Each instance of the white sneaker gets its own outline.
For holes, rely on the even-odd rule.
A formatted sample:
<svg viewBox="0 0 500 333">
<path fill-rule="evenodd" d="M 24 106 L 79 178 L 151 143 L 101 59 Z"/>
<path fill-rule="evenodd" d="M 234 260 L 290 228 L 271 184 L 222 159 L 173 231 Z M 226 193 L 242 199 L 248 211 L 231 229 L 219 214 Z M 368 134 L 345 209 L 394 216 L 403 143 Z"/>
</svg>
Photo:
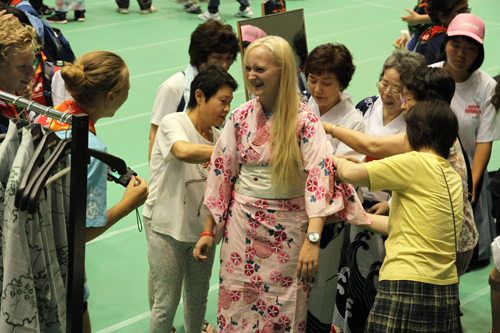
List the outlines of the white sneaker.
<svg viewBox="0 0 500 333">
<path fill-rule="evenodd" d="M 200 6 L 198 5 L 190 4 L 192 5 L 184 10 L 188 13 L 196 14 L 200 14 L 202 12 Z"/>
<path fill-rule="evenodd" d="M 252 16 L 254 14 L 251 8 L 252 7 L 247 7 L 244 11 L 238 10 L 235 14 L 236 17 L 244 17 L 248 18 Z"/>
<path fill-rule="evenodd" d="M 220 16 L 219 12 L 213 13 L 213 14 L 207 11 L 205 13 L 201 14 L 198 15 L 199 19 L 206 21 L 207 20 L 211 19 L 219 21 L 221 20 L 221 16 Z"/>
<path fill-rule="evenodd" d="M 153 6 L 152 6 L 149 8 L 144 10 L 140 10 L 140 13 L 143 14 L 147 14 L 157 12 L 157 8 Z"/>
<path fill-rule="evenodd" d="M 117 8 L 115 10 L 119 13 L 124 14 L 128 14 L 129 12 L 130 11 L 126 8 L 115 7 Z"/>
</svg>

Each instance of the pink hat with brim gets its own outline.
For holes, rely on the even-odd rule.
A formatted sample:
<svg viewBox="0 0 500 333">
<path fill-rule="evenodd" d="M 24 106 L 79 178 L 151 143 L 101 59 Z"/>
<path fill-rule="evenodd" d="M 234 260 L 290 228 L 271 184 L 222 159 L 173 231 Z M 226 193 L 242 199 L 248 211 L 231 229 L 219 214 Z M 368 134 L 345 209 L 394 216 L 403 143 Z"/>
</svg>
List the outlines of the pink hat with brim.
<svg viewBox="0 0 500 333">
<path fill-rule="evenodd" d="M 260 38 L 265 37 L 268 35 L 261 29 L 257 27 L 250 25 L 242 25 L 241 28 L 242 37 L 242 41 L 252 42 Z"/>
<path fill-rule="evenodd" d="M 485 29 L 485 25 L 483 20 L 472 14 L 463 13 L 465 14 L 458 14 L 451 22 L 448 27 L 447 34 L 449 37 L 456 36 L 466 36 L 471 38 L 482 44 L 484 39 Z"/>
</svg>

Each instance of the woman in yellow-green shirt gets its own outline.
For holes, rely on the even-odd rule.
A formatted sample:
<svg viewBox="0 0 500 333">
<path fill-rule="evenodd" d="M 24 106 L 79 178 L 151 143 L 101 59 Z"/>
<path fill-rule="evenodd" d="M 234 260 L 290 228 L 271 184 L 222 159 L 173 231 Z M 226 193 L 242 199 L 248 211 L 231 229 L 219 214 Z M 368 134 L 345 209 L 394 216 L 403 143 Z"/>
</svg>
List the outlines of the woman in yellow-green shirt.
<svg viewBox="0 0 500 333">
<path fill-rule="evenodd" d="M 393 190 L 393 197 L 389 218 L 376 215 L 371 216 L 373 220 L 372 230 L 389 236 L 385 243 L 386 256 L 379 275 L 379 290 L 369 316 L 365 332 L 381 332 L 418 329 L 423 332 L 459 332 L 458 279 L 455 265 L 458 235 L 463 221 L 463 208 L 462 185 L 460 177 L 446 160 L 458 130 L 458 121 L 448 105 L 439 99 L 420 103 L 411 108 L 406 116 L 407 132 L 405 139 L 409 152 L 384 159 L 362 164 L 358 164 L 339 158 L 333 157 L 340 179 L 356 186 L 366 186 L 372 190 Z"/>
</svg>

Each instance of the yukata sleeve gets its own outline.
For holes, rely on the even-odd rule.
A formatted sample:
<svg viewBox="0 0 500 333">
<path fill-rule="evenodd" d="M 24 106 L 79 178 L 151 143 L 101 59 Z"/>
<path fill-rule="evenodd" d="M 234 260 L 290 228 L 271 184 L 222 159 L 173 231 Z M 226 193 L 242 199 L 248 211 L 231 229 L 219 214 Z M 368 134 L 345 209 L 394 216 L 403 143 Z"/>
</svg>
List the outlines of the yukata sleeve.
<svg viewBox="0 0 500 333">
<path fill-rule="evenodd" d="M 339 218 L 353 224 L 370 224 L 371 222 L 367 216 L 358 198 L 352 185 L 343 184 L 335 180 L 335 171 L 331 157 L 333 152 L 331 145 L 317 116 L 308 111 L 299 113 L 298 133 L 303 161 L 304 170 L 307 175 L 305 193 L 306 210 L 309 218 L 316 217 L 322 217 L 334 215 Z"/>
<path fill-rule="evenodd" d="M 237 155 L 237 135 L 234 118 L 236 109 L 226 123 L 213 151 L 208 169 L 207 182 L 207 186 L 205 192 L 205 211 L 212 216 L 216 224 L 214 231 L 216 235 L 215 239 L 218 243 L 225 232 L 225 225 L 232 197 L 232 192 L 239 173 L 239 163 Z"/>
<path fill-rule="evenodd" d="M 363 162 L 364 162 L 365 158 L 365 155 L 359 153 L 342 142 L 340 142 L 336 150 L 335 155 L 339 155 L 350 156 L 355 158 Z M 366 127 L 366 126 L 364 122 L 361 117 L 359 120 L 351 125 L 350 129 L 352 129 L 360 132 L 365 133 Z"/>
</svg>

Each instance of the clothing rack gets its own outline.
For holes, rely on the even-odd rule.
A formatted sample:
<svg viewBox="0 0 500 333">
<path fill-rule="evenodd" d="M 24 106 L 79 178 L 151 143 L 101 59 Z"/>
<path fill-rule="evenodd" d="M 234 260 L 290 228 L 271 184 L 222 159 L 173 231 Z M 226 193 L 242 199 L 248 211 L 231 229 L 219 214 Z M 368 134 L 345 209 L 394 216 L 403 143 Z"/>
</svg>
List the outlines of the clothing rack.
<svg viewBox="0 0 500 333">
<path fill-rule="evenodd" d="M 70 197 L 70 222 L 68 228 L 68 270 L 67 293 L 67 332 L 76 333 L 82 332 L 83 316 L 84 276 L 85 252 L 86 212 L 87 198 L 87 166 L 89 162 L 88 151 L 88 136 L 89 116 L 85 114 L 72 115 L 68 113 L 64 113 L 17 96 L 0 91 L 0 99 L 21 107 L 25 108 L 27 112 L 31 111 L 48 116 L 57 120 L 71 125 L 72 131 L 71 149 L 72 153 L 71 160 Z"/>
</svg>

